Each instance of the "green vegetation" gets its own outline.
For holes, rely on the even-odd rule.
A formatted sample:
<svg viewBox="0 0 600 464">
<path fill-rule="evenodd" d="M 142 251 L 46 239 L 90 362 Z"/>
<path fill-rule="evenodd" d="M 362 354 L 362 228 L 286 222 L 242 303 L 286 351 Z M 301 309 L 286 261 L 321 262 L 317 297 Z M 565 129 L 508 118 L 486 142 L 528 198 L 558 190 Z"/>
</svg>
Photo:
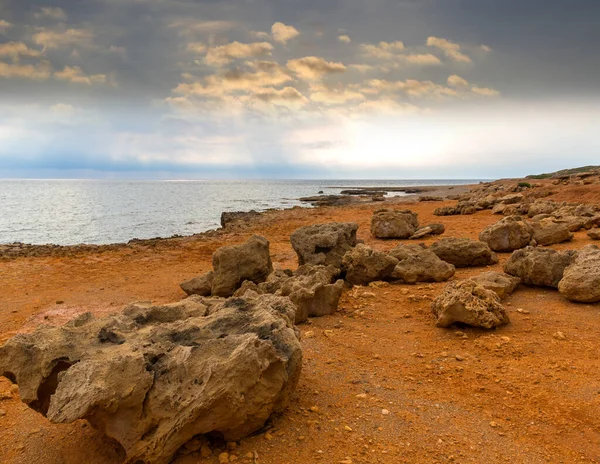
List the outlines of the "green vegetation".
<svg viewBox="0 0 600 464">
<path fill-rule="evenodd" d="M 531 188 L 531 184 L 527 182 L 519 182 L 518 185 L 519 187 L 530 188 Z"/>
<path fill-rule="evenodd" d="M 600 170 L 600 166 L 594 165 L 585 166 L 574 168 L 560 170 L 552 173 L 546 173 L 526 176 L 526 178 L 531 179 L 545 179 L 553 177 L 567 176 L 590 171 Z"/>
</svg>

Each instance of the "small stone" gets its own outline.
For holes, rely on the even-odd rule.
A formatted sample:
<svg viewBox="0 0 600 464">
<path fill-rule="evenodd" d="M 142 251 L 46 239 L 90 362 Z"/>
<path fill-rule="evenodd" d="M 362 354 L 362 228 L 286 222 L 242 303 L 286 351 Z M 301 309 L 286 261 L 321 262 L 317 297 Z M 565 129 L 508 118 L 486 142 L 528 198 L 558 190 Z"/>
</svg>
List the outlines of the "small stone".
<svg viewBox="0 0 600 464">
<path fill-rule="evenodd" d="M 530 311 L 520 308 L 519 307 L 516 311 L 521 314 L 530 314 Z"/>
<path fill-rule="evenodd" d="M 324 330 L 323 333 L 326 337 L 331 337 L 334 333 L 334 331 L 332 330 Z"/>
<path fill-rule="evenodd" d="M 6 411 L 4 409 L 0 409 L 0 417 L 4 416 L 6 415 Z"/>
<path fill-rule="evenodd" d="M 560 341 L 566 340 L 566 336 L 563 332 L 559 331 L 557 331 L 557 332 L 553 334 L 553 338 L 554 338 L 557 340 L 562 340 Z"/>
<path fill-rule="evenodd" d="M 367 298 L 374 298 L 376 297 L 375 293 L 371 292 L 363 292 L 361 295 L 362 297 Z"/>
<path fill-rule="evenodd" d="M 344 428 L 345 431 L 352 432 L 353 430 L 352 428 L 347 425 L 345 425 Z"/>
<path fill-rule="evenodd" d="M 229 459 L 229 454 L 226 452 L 222 452 L 224 453 L 219 454 L 218 459 L 219 464 L 227 464 L 230 462 Z"/>
<path fill-rule="evenodd" d="M 382 409 L 381 411 L 382 415 L 389 415 L 390 413 L 390 411 L 386 409 Z"/>
<path fill-rule="evenodd" d="M 309 339 L 309 338 L 313 338 L 314 336 L 314 331 L 308 331 L 304 333 L 304 338 Z"/>
<path fill-rule="evenodd" d="M 493 421 L 491 421 L 489 425 L 493 428 L 496 428 L 500 425 L 497 422 Z"/>
<path fill-rule="evenodd" d="M 192 439 L 185 443 L 184 447 L 188 450 L 192 452 L 198 451 L 201 447 L 202 446 L 202 442 L 200 440 L 196 439 Z"/>
<path fill-rule="evenodd" d="M 312 412 L 317 413 L 319 412 L 319 410 L 318 406 L 314 405 L 316 406 L 312 406 L 308 409 Z"/>
<path fill-rule="evenodd" d="M 64 304 L 64 300 L 56 300 L 56 304 L 59 305 Z"/>
<path fill-rule="evenodd" d="M 366 399 L 367 398 L 367 394 L 363 393 L 359 394 L 358 395 L 357 393 L 356 398 L 362 399 Z"/>
<path fill-rule="evenodd" d="M 249 452 L 245 454 L 245 457 L 249 459 L 253 459 L 254 458 L 254 454 L 253 452 Z"/>
<path fill-rule="evenodd" d="M 401 294 L 403 295 L 407 295 L 409 294 L 409 290 L 406 288 L 402 288 L 400 291 Z"/>
<path fill-rule="evenodd" d="M 458 361 L 463 361 L 464 359 L 464 357 L 460 355 L 456 354 L 458 355 L 455 355 L 455 359 Z"/>
<path fill-rule="evenodd" d="M 265 435 L 265 439 L 268 440 L 272 440 L 273 438 L 273 436 L 271 434 L 267 432 Z"/>
<path fill-rule="evenodd" d="M 226 443 L 227 450 L 232 450 L 236 449 L 237 445 L 237 443 L 232 441 L 228 442 Z"/>
<path fill-rule="evenodd" d="M 213 453 L 211 449 L 208 445 L 203 445 L 200 450 L 200 453 L 203 458 L 207 458 L 211 456 L 212 456 Z"/>
</svg>

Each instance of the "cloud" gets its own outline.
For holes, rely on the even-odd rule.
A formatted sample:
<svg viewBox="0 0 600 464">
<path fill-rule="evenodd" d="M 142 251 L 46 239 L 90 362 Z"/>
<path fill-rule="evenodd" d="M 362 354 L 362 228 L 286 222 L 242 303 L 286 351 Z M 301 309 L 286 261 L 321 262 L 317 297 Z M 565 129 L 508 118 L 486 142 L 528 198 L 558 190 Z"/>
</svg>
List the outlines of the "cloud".
<svg viewBox="0 0 600 464">
<path fill-rule="evenodd" d="M 345 72 L 347 68 L 345 65 L 339 62 L 329 62 L 320 57 L 313 56 L 309 56 L 298 59 L 292 59 L 287 62 L 287 67 L 295 73 L 301 78 L 306 80 L 319 79 L 325 75 Z"/>
<path fill-rule="evenodd" d="M 198 42 L 190 42 L 192 43 L 188 43 L 186 47 L 187 51 L 194 52 L 192 53 L 202 54 L 206 53 L 207 49 L 207 47 L 204 43 Z"/>
<path fill-rule="evenodd" d="M 360 47 L 364 55 L 374 58 L 385 60 L 393 60 L 398 56 L 397 53 L 405 50 L 405 46 L 402 41 L 388 42 L 383 42 L 383 41 L 376 45 L 370 44 L 362 44 Z"/>
<path fill-rule="evenodd" d="M 357 91 L 342 87 L 331 87 L 320 84 L 315 85 L 311 85 L 310 99 L 314 102 L 330 105 L 342 105 L 353 101 L 354 103 L 366 100 L 366 96 Z"/>
<path fill-rule="evenodd" d="M 469 84 L 466 80 L 461 77 L 457 75 L 452 75 L 448 77 L 447 82 L 450 87 L 457 88 L 468 88 Z"/>
<path fill-rule="evenodd" d="M 485 45 L 481 45 L 480 47 L 484 52 L 488 53 L 492 51 L 492 50 L 489 46 Z"/>
<path fill-rule="evenodd" d="M 239 59 L 253 57 L 258 57 L 270 55 L 274 47 L 270 43 L 266 42 L 242 43 L 236 41 L 225 45 L 219 46 L 208 49 L 204 60 L 206 64 L 217 67 L 219 67 L 227 64 L 234 60 Z"/>
<path fill-rule="evenodd" d="M 9 43 L 0 44 L 0 57 L 10 57 L 14 62 L 18 62 L 20 59 L 20 57 L 41 57 L 41 52 L 37 50 L 29 48 L 27 45 L 21 42 L 7 42 Z"/>
<path fill-rule="evenodd" d="M 84 29 L 75 29 L 71 28 L 63 31 L 59 31 L 40 28 L 39 32 L 35 33 L 33 36 L 34 43 L 42 46 L 46 49 L 56 49 L 68 46 L 93 47 L 94 34 L 90 30 Z"/>
<path fill-rule="evenodd" d="M 57 114 L 61 116 L 72 116 L 75 112 L 75 108 L 71 105 L 69 104 L 59 103 L 50 107 L 50 111 L 55 114 Z"/>
<path fill-rule="evenodd" d="M 9 78 L 18 78 L 34 80 L 47 80 L 51 75 L 49 63 L 45 62 L 35 65 L 22 65 L 5 63 L 0 61 L 0 77 Z"/>
<path fill-rule="evenodd" d="M 379 69 L 378 67 L 370 65 L 362 64 L 352 64 L 348 66 L 348 67 L 357 71 L 364 74 L 368 72 L 371 72 Z"/>
<path fill-rule="evenodd" d="M 249 35 L 254 38 L 262 40 L 269 40 L 271 39 L 271 35 L 269 33 L 262 31 L 250 31 Z"/>
<path fill-rule="evenodd" d="M 461 52 L 461 48 L 459 44 L 454 43 L 446 39 L 430 36 L 427 40 L 426 44 L 428 46 L 437 48 L 443 51 L 445 55 L 454 61 L 459 62 L 468 63 L 472 62 L 471 58 Z"/>
<path fill-rule="evenodd" d="M 346 34 L 344 34 L 339 36 L 338 35 L 338 40 L 343 43 L 347 43 L 346 44 L 351 42 L 351 38 Z"/>
<path fill-rule="evenodd" d="M 251 97 L 265 103 L 280 105 L 293 108 L 305 105 L 308 101 L 306 97 L 299 91 L 295 88 L 287 86 L 281 89 L 269 88 L 263 88 L 252 93 Z"/>
<path fill-rule="evenodd" d="M 213 34 L 225 32 L 236 27 L 238 22 L 224 20 L 202 21 L 191 19 L 179 19 L 170 22 L 168 25 L 169 28 L 177 30 L 179 35 L 184 36 L 194 35 L 198 34 L 202 35 L 207 34 L 211 35 Z"/>
<path fill-rule="evenodd" d="M 367 82 L 369 88 L 364 90 L 372 93 L 393 93 L 400 92 L 405 94 L 410 97 L 417 98 L 444 98 L 457 96 L 456 90 L 437 84 L 431 81 L 421 81 L 413 79 L 408 79 L 404 81 L 392 81 L 380 79 L 373 79 Z"/>
<path fill-rule="evenodd" d="M 87 75 L 83 72 L 81 68 L 77 66 L 72 67 L 66 66 L 62 71 L 58 71 L 54 73 L 54 77 L 60 80 L 68 81 L 74 83 L 90 85 L 95 84 L 103 84 L 107 82 L 107 77 L 105 74 Z"/>
<path fill-rule="evenodd" d="M 500 95 L 500 92 L 494 89 L 482 87 L 473 86 L 471 89 L 472 92 L 478 95 L 488 97 L 496 97 Z"/>
<path fill-rule="evenodd" d="M 12 28 L 12 24 L 5 20 L 0 19 L 0 31 L 5 31 L 11 28 Z"/>
<path fill-rule="evenodd" d="M 286 25 L 281 22 L 277 22 L 273 24 L 271 29 L 273 40 L 285 44 L 290 40 L 300 35 L 300 32 L 294 27 L 290 25 Z"/>
<path fill-rule="evenodd" d="M 41 7 L 39 12 L 34 13 L 34 17 L 38 19 L 48 18 L 60 21 L 66 21 L 68 17 L 65 11 L 58 7 Z"/>
</svg>

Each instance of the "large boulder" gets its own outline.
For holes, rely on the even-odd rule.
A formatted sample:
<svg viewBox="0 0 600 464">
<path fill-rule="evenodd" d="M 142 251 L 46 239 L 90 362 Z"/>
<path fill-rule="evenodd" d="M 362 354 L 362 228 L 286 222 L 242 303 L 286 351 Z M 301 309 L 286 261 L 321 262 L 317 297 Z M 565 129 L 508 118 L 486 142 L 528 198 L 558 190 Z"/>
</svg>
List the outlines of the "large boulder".
<svg viewBox="0 0 600 464">
<path fill-rule="evenodd" d="M 472 280 L 465 280 L 457 282 L 451 282 L 446 285 L 443 291 L 433 302 L 431 308 L 436 319 L 436 325 L 440 327 L 447 327 L 455 323 L 460 323 L 476 327 L 480 327 L 488 329 L 509 323 L 509 316 L 500 302 L 500 298 L 495 292 L 486 289 Z"/>
<path fill-rule="evenodd" d="M 479 236 L 480 241 L 487 243 L 491 250 L 501 252 L 513 251 L 525 247 L 530 243 L 533 233 L 533 229 L 529 224 L 517 217 L 508 216 L 502 219 L 494 224 L 490 225 L 481 232 Z"/>
<path fill-rule="evenodd" d="M 546 246 L 572 240 L 573 236 L 566 224 L 557 222 L 551 218 L 547 218 L 539 221 L 535 221 L 532 223 L 533 231 L 533 238 L 537 244 Z"/>
<path fill-rule="evenodd" d="M 499 202 L 503 204 L 508 205 L 514 204 L 522 202 L 523 198 L 523 194 L 519 193 L 512 193 L 514 194 L 509 194 L 500 198 Z"/>
<path fill-rule="evenodd" d="M 358 228 L 358 224 L 354 223 L 329 223 L 302 227 L 296 230 L 290 237 L 292 246 L 298 256 L 298 261 L 300 266 L 305 264 L 322 265 L 332 265 L 340 269 L 342 263 L 342 259 L 346 252 L 356 246 L 358 242 L 356 235 Z"/>
<path fill-rule="evenodd" d="M 299 379 L 302 361 L 302 349 L 293 323 L 295 307 L 288 298 L 266 295 L 259 298 L 233 298 L 206 305 L 201 297 L 193 297 L 176 304 L 160 306 L 133 304 L 118 314 L 98 319 L 87 313 L 61 327 L 42 326 L 32 333 L 16 335 L 0 348 L 0 373 L 17 383 L 22 401 L 56 423 L 68 423 L 84 419 L 121 444 L 127 455 L 126 462 L 143 462 L 149 464 L 167 464 L 178 448 L 198 434 L 217 434 L 228 440 L 238 440 L 260 429 L 272 413 L 281 411 L 286 407 Z"/>
<path fill-rule="evenodd" d="M 575 259 L 577 252 L 570 250 L 560 252 L 549 248 L 528 247 L 513 252 L 509 260 L 504 264 L 504 271 L 509 274 L 520 278 L 523 284 L 537 286 L 543 286 L 557 288 L 559 281 L 563 278 L 563 274 L 566 267 L 570 265 Z"/>
<path fill-rule="evenodd" d="M 498 256 L 489 247 L 486 243 L 465 238 L 444 238 L 431 245 L 430 250 L 438 256 L 442 260 L 454 265 L 458 268 L 476 266 L 484 266 L 498 263 Z"/>
<path fill-rule="evenodd" d="M 214 271 L 209 271 L 199 276 L 184 282 L 179 285 L 186 294 L 191 295 L 207 296 L 211 295 L 214 275 Z"/>
<path fill-rule="evenodd" d="M 588 245 L 580 250 L 574 261 L 565 270 L 563 276 L 558 285 L 559 292 L 566 298 L 572 301 L 590 303 L 600 302 L 600 249 L 594 245 Z"/>
<path fill-rule="evenodd" d="M 405 239 L 411 237 L 415 232 L 419 226 L 418 221 L 417 214 L 408 210 L 395 211 L 397 210 L 380 210 L 374 212 L 371 222 L 371 234 L 377 238 L 392 238 Z"/>
<path fill-rule="evenodd" d="M 521 279 L 508 274 L 494 271 L 489 271 L 470 278 L 472 280 L 483 287 L 494 292 L 502 299 L 503 299 L 512 294 L 520 283 Z"/>
<path fill-rule="evenodd" d="M 389 278 L 398 262 L 398 260 L 384 252 L 374 250 L 363 244 L 359 244 L 353 249 L 347 252 L 343 258 L 343 265 L 346 270 L 346 280 L 354 285 L 365 285 L 373 281 L 385 280 Z"/>
<path fill-rule="evenodd" d="M 226 297 L 230 296 L 247 280 L 257 283 L 263 282 L 273 270 L 269 249 L 269 241 L 263 237 L 253 235 L 244 244 L 221 247 L 213 254 L 212 260 L 214 272 L 212 284 L 212 295 Z"/>
<path fill-rule="evenodd" d="M 592 240 L 600 240 L 600 228 L 596 228 L 588 231 L 587 234 Z"/>
<path fill-rule="evenodd" d="M 420 245 L 399 245 L 388 253 L 399 261 L 392 272 L 391 278 L 395 280 L 400 280 L 405 283 L 413 284 L 419 282 L 441 282 L 450 279 L 455 273 L 455 266 L 446 262 L 441 260 L 437 255 L 430 250 Z"/>
</svg>

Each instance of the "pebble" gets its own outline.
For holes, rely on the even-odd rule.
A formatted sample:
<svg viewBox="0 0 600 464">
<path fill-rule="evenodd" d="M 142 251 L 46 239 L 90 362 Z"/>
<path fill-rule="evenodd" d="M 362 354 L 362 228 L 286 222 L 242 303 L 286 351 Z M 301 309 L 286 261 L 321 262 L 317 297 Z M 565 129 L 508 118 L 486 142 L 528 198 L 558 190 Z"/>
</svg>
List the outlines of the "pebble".
<svg viewBox="0 0 600 464">
<path fill-rule="evenodd" d="M 525 314 L 530 314 L 530 311 L 522 309 L 523 308 L 519 308 L 516 310 L 518 313 Z"/>
<path fill-rule="evenodd" d="M 347 425 L 345 425 L 344 428 L 345 431 L 352 432 L 353 430 L 352 428 Z"/>
<path fill-rule="evenodd" d="M 464 359 L 464 357 L 460 355 L 456 354 L 458 355 L 455 355 L 455 359 L 458 361 L 463 361 Z"/>
<path fill-rule="evenodd" d="M 203 458 L 207 458 L 211 456 L 212 456 L 213 453 L 211 449 L 208 445 L 203 445 L 200 450 L 200 453 Z"/>
<path fill-rule="evenodd" d="M 314 405 L 316 406 L 312 406 L 308 409 L 312 412 L 317 413 L 319 412 L 319 410 L 318 406 Z"/>
<path fill-rule="evenodd" d="M 315 337 L 314 336 L 314 331 L 308 331 L 304 333 L 304 338 L 308 338 L 307 339 Z"/>
<path fill-rule="evenodd" d="M 400 291 L 401 294 L 403 295 L 407 295 L 409 294 L 409 290 L 405 288 L 402 288 Z"/>
<path fill-rule="evenodd" d="M 0 417 L 4 416 L 6 415 L 6 411 L 4 409 L 0 409 Z"/>
<path fill-rule="evenodd" d="M 382 409 L 381 411 L 382 415 L 389 415 L 390 413 L 390 411 L 386 409 Z"/>
<path fill-rule="evenodd" d="M 554 338 L 557 340 L 566 340 L 566 336 L 563 332 L 559 331 L 557 331 L 557 332 L 553 334 L 553 338 Z"/>
<path fill-rule="evenodd" d="M 222 452 L 224 453 L 219 454 L 218 459 L 219 464 L 227 464 L 230 462 L 229 459 L 229 454 L 226 452 Z"/>
</svg>

